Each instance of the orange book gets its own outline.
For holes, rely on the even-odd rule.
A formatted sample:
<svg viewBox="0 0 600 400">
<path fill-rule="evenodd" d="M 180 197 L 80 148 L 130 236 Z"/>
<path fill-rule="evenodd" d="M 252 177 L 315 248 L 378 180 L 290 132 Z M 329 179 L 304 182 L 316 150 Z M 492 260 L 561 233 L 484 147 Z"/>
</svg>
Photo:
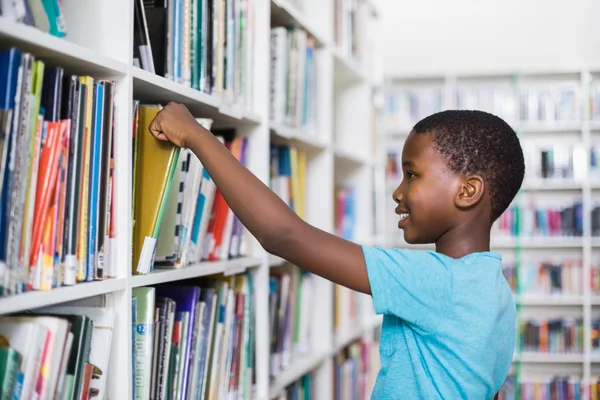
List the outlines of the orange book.
<svg viewBox="0 0 600 400">
<path fill-rule="evenodd" d="M 31 256 L 29 264 L 33 269 L 37 265 L 46 217 L 47 217 L 58 175 L 58 163 L 60 158 L 61 146 L 61 128 L 65 129 L 67 125 L 62 125 L 58 122 L 48 122 L 48 131 L 46 141 L 41 153 L 37 184 L 37 188 L 31 250 Z M 28 288 L 31 289 L 31 282 L 28 282 Z"/>
<path fill-rule="evenodd" d="M 216 208 L 215 219 L 213 226 L 212 238 L 210 250 L 208 258 L 211 261 L 216 261 L 220 260 L 219 255 L 219 251 L 223 238 L 223 234 L 228 214 L 231 211 L 223 196 L 218 191 L 218 195 L 215 199 L 215 202 L 218 203 Z M 229 142 L 225 144 L 229 151 L 232 151 L 233 143 Z"/>
</svg>

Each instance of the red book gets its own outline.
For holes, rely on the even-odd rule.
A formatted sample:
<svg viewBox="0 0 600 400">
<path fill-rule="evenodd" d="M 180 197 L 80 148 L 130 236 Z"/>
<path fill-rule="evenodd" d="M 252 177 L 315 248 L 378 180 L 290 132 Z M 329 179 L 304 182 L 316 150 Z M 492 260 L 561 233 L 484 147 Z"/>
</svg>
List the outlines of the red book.
<svg viewBox="0 0 600 400">
<path fill-rule="evenodd" d="M 44 227 L 45 222 L 58 176 L 58 168 L 61 151 L 61 138 L 65 135 L 60 129 L 66 129 L 68 125 L 50 121 L 48 124 L 48 131 L 46 140 L 40 158 L 35 205 L 35 210 L 33 224 L 33 231 L 31 247 L 31 257 L 29 265 L 34 266 L 37 264 Z"/>
</svg>

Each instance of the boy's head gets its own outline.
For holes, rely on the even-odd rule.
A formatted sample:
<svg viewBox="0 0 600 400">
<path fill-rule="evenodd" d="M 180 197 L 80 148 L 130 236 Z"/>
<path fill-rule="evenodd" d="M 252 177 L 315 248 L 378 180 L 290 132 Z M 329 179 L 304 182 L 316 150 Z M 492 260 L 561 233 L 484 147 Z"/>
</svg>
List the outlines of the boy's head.
<svg viewBox="0 0 600 400">
<path fill-rule="evenodd" d="M 397 226 L 403 230 L 406 241 L 410 243 L 436 243 L 442 236 L 458 227 L 465 229 L 461 234 L 478 235 L 484 229 L 489 230 L 492 224 L 506 209 L 512 201 L 520 188 L 524 177 L 524 159 L 519 140 L 514 130 L 501 118 L 482 111 L 453 110 L 436 113 L 425 118 L 416 124 L 407 139 L 402 152 L 403 181 L 393 194 L 397 205 L 396 212 L 402 217 Z"/>
</svg>

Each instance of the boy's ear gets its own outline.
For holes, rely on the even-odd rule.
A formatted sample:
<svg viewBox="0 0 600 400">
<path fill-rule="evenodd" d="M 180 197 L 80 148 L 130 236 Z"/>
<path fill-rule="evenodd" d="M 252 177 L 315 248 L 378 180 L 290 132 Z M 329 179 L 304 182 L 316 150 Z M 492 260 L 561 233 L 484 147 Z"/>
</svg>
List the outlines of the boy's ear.
<svg viewBox="0 0 600 400">
<path fill-rule="evenodd" d="M 461 179 L 455 199 L 455 205 L 460 209 L 467 209 L 476 206 L 484 196 L 485 188 L 485 184 L 483 178 L 478 175 L 469 175 Z"/>
</svg>

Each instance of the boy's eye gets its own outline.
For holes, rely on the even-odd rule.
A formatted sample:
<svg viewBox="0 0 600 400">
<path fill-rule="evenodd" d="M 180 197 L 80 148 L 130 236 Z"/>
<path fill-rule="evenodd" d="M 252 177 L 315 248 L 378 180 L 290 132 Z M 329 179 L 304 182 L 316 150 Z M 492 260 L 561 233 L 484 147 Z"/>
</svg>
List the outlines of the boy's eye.
<svg viewBox="0 0 600 400">
<path fill-rule="evenodd" d="M 406 174 L 408 179 L 413 179 L 411 178 L 415 177 L 415 174 L 411 173 L 413 172 L 407 171 L 406 170 Z"/>
</svg>

